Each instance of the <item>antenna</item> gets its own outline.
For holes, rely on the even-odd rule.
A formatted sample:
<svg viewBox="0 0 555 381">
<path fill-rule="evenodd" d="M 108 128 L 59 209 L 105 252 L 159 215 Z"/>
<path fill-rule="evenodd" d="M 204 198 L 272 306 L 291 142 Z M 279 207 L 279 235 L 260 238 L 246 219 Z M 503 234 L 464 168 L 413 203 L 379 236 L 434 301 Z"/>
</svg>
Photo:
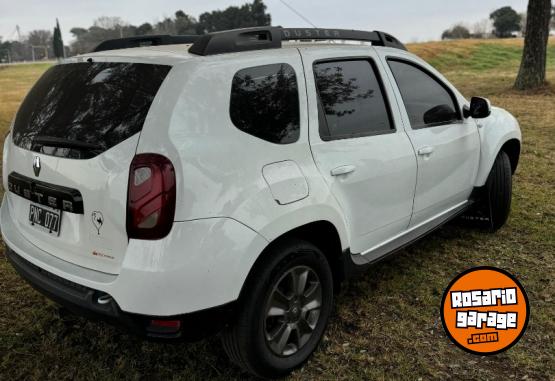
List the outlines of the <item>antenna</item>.
<svg viewBox="0 0 555 381">
<path fill-rule="evenodd" d="M 280 0 L 280 2 L 284 5 L 290 10 L 298 16 L 303 20 L 314 28 L 319 28 L 314 24 L 307 18 L 294 8 L 283 0 Z"/>
</svg>

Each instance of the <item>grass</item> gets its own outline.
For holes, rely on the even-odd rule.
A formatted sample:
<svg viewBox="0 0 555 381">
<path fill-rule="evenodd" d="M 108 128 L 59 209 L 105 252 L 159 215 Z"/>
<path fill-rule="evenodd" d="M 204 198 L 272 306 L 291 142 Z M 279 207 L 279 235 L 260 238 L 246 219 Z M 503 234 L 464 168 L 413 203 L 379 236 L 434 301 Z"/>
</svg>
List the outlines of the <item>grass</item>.
<svg viewBox="0 0 555 381">
<path fill-rule="evenodd" d="M 337 306 L 326 335 L 318 351 L 306 366 L 292 375 L 292 379 L 493 379 L 519 380 L 530 379 L 555 380 L 555 85 L 533 92 L 519 93 L 510 89 L 518 70 L 522 40 L 500 41 L 459 41 L 410 45 L 410 49 L 431 62 L 468 96 L 477 95 L 489 97 L 495 105 L 508 109 L 520 121 L 524 139 L 520 166 L 514 178 L 513 210 L 507 225 L 494 235 L 450 224 L 418 243 L 374 267 L 362 277 L 347 283 L 336 300 Z M 67 314 L 33 290 L 19 277 L 0 253 L 0 379 L 241 379 L 247 376 L 229 363 L 216 337 L 194 344 L 173 345 L 145 342 L 103 324 L 90 322 Z M 517 345 L 505 353 L 487 357 L 470 355 L 455 347 L 444 334 L 439 317 L 441 293 L 455 275 L 465 269 L 478 265 L 491 265 L 503 268 L 518 276 L 530 297 L 531 315 L 528 330 Z M 0 69 L 0 132 L 2 136 L 26 90 L 46 67 L 37 65 L 23 65 Z M 552 41 L 549 52 L 548 80 L 555 84 L 555 45 Z"/>
</svg>

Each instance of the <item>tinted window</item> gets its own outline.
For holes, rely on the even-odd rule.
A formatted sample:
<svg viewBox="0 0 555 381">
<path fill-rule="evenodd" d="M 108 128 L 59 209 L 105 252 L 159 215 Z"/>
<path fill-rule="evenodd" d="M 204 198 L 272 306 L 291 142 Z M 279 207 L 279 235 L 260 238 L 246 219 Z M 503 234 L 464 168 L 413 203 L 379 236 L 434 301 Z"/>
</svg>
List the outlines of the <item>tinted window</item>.
<svg viewBox="0 0 555 381">
<path fill-rule="evenodd" d="M 152 102 L 160 86 L 170 69 L 169 66 L 123 63 L 74 63 L 54 66 L 43 75 L 28 94 L 16 116 L 13 132 L 14 143 L 21 147 L 53 155 L 75 158 L 87 158 L 92 157 L 112 147 L 140 131 Z M 61 147 L 69 142 L 81 142 L 81 147 Z"/>
<path fill-rule="evenodd" d="M 369 61 L 363 60 L 318 63 L 314 65 L 314 69 L 320 104 L 320 135 L 323 140 L 330 140 L 372 135 L 378 133 L 391 132 L 393 128 L 380 83 L 376 75 L 375 67 Z"/>
<path fill-rule="evenodd" d="M 412 128 L 419 128 L 450 123 L 460 119 L 457 110 L 456 103 L 452 94 L 437 80 L 426 72 L 415 66 L 402 61 L 388 60 L 389 64 L 401 93 L 411 124 Z"/>
<path fill-rule="evenodd" d="M 284 144 L 292 143 L 298 140 L 300 134 L 299 111 L 299 100 L 297 82 L 294 70 L 289 64 L 275 64 L 249 68 L 237 72 L 233 79 L 231 94 L 230 112 L 231 120 L 238 129 L 259 138 L 273 143 Z"/>
</svg>

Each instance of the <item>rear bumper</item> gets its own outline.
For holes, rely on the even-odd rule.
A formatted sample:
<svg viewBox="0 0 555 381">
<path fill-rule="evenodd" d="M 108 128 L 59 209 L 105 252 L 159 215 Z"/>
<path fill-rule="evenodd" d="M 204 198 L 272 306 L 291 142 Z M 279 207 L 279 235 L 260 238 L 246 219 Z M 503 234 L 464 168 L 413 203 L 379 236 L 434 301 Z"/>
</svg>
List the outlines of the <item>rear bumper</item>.
<svg viewBox="0 0 555 381">
<path fill-rule="evenodd" d="M 235 220 L 227 218 L 215 218 L 175 223 L 169 235 L 165 239 L 154 241 L 129 240 L 119 274 L 109 274 L 81 266 L 77 263 L 71 263 L 33 244 L 20 233 L 19 223 L 11 215 L 10 203 L 4 199 L 0 212 L 0 225 L 3 240 L 10 249 L 27 262 L 45 272 L 71 283 L 99 293 L 108 294 L 117 304 L 119 311 L 134 315 L 166 317 L 186 315 L 228 304 L 238 299 L 245 280 L 255 260 L 266 246 L 268 242 L 258 234 Z M 46 287 L 45 293 L 56 291 Z M 57 237 L 52 237 L 52 247 Z"/>
<path fill-rule="evenodd" d="M 16 270 L 29 284 L 49 298 L 64 306 L 75 313 L 93 320 L 101 320 L 125 329 L 135 334 L 149 338 L 164 339 L 198 340 L 216 333 L 222 329 L 234 316 L 235 310 L 235 302 L 193 313 L 167 317 L 150 316 L 126 313 L 122 311 L 114 299 L 106 293 L 77 284 L 55 275 L 44 270 L 21 257 L 7 245 L 6 250 L 6 256 Z M 151 325 L 152 320 L 163 321 L 180 321 L 179 329 L 169 331 Z"/>
</svg>

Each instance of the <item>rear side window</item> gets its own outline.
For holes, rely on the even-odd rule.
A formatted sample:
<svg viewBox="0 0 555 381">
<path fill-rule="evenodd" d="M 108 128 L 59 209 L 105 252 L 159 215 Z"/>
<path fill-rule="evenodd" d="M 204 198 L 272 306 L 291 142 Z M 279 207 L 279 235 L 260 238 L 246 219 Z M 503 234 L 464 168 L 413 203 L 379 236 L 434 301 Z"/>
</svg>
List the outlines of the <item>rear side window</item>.
<svg viewBox="0 0 555 381">
<path fill-rule="evenodd" d="M 235 74 L 232 84 L 230 108 L 230 114 L 232 122 L 238 129 L 256 137 L 276 144 L 287 144 L 296 142 L 300 134 L 299 99 L 297 81 L 294 69 L 289 65 L 284 63 L 253 67 L 241 70 Z"/>
<path fill-rule="evenodd" d="M 456 103 L 455 97 L 447 87 L 437 79 L 420 68 L 404 61 L 394 60 L 390 59 L 388 62 L 400 91 L 402 96 L 403 101 L 408 114 L 413 129 L 448 124 L 458 121 L 460 117 Z"/>
<path fill-rule="evenodd" d="M 320 137 L 325 141 L 365 136 L 393 132 L 394 129 L 389 110 L 384 97 L 384 92 L 374 66 L 369 60 L 352 60 L 317 63 L 313 66 L 319 98 L 319 107 L 320 121 L 319 125 Z"/>
<path fill-rule="evenodd" d="M 147 114 L 155 96 L 171 67 L 169 66 L 132 63 L 73 63 L 54 66 L 43 75 L 27 95 L 18 112 L 14 123 L 13 136 L 14 143 L 20 147 L 52 155 L 78 159 L 94 157 L 141 131 Z"/>
</svg>

